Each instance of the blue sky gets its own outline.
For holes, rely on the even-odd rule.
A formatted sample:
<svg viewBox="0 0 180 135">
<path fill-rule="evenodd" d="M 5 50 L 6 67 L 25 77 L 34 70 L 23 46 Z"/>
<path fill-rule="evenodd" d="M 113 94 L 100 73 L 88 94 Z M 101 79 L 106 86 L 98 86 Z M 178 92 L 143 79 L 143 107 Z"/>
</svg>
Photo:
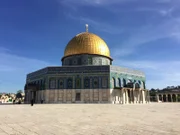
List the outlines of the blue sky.
<svg viewBox="0 0 180 135">
<path fill-rule="evenodd" d="M 0 92 L 15 92 L 19 89 L 23 89 L 25 84 L 26 74 L 35 70 L 48 66 L 61 66 L 61 59 L 63 55 L 65 47 L 69 40 L 78 33 L 85 31 L 85 24 L 89 23 L 89 31 L 98 35 L 104 39 L 108 45 L 111 51 L 111 56 L 114 60 L 113 64 L 116 65 L 143 70 L 146 74 L 147 84 L 147 88 L 162 88 L 168 86 L 180 84 L 180 11 L 180 0 L 1 0 L 0 3 Z"/>
</svg>

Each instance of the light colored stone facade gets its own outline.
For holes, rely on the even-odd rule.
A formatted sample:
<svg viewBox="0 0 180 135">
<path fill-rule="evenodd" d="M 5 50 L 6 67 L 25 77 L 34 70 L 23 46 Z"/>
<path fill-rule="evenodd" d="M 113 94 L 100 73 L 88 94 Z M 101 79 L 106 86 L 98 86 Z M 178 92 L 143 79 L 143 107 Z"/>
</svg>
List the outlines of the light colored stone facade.
<svg viewBox="0 0 180 135">
<path fill-rule="evenodd" d="M 28 91 L 27 96 L 27 103 L 31 103 L 30 102 L 31 99 L 35 99 L 36 103 L 40 103 L 42 98 L 45 104 L 46 103 L 111 103 L 110 96 L 110 90 L 108 89 L 83 89 L 79 90 L 75 89 L 70 90 L 68 89 L 63 89 L 59 90 L 58 89 L 54 90 L 46 90 L 36 91 L 35 98 L 34 95 L 32 93 L 34 92 L 32 91 Z M 80 96 L 80 99 L 78 100 L 77 101 L 76 97 L 79 92 Z"/>
<path fill-rule="evenodd" d="M 168 91 L 161 91 L 156 94 L 157 103 L 158 102 L 180 102 L 180 90 L 170 90 Z"/>
<path fill-rule="evenodd" d="M 51 90 L 46 90 L 36 91 L 35 94 L 36 96 L 33 95 L 33 91 L 29 91 L 27 97 L 27 103 L 31 103 L 30 102 L 31 99 L 35 99 L 36 103 L 40 103 L 43 98 L 44 103 L 108 103 L 117 104 L 142 103 L 148 103 L 149 101 L 149 93 L 147 90 L 139 88 L 139 89 L 126 88 L 122 88 L 120 89 L 80 89 L 82 90 L 73 89 L 71 90 L 67 89 L 57 90 L 59 89 Z M 80 96 L 79 99 L 77 99 L 77 94 L 81 95 Z"/>
<path fill-rule="evenodd" d="M 127 88 L 121 88 L 121 90 L 117 89 L 112 89 L 110 90 L 111 98 L 111 102 L 114 104 L 132 104 L 145 103 L 149 103 L 150 101 L 149 91 L 144 89 L 138 88 L 139 89 Z"/>
</svg>

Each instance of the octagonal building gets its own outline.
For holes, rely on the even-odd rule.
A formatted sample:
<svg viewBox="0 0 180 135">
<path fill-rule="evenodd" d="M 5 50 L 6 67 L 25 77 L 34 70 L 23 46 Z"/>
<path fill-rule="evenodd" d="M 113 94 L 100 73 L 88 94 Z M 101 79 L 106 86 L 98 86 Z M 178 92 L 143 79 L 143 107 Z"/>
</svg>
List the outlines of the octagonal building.
<svg viewBox="0 0 180 135">
<path fill-rule="evenodd" d="M 104 40 L 97 35 L 87 31 L 78 34 L 70 40 L 65 48 L 64 55 L 61 60 L 62 62 L 62 66 L 50 66 L 36 71 L 28 74 L 26 79 L 25 90 L 25 103 L 30 103 L 32 98 L 36 103 L 40 103 L 42 99 L 46 103 L 110 103 L 117 104 L 140 103 L 145 103 L 149 102 L 149 95 L 148 91 L 145 86 L 145 74 L 141 71 L 126 68 L 118 66 L 113 66 L 112 63 L 113 60 L 110 55 L 110 51 L 107 45 Z"/>
</svg>

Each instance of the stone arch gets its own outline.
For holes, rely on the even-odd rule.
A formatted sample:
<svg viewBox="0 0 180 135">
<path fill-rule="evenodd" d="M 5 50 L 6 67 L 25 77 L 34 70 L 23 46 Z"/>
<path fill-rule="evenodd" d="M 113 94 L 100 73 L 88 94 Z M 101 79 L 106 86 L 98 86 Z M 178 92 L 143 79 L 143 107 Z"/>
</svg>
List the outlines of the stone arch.
<svg viewBox="0 0 180 135">
<path fill-rule="evenodd" d="M 135 82 L 135 88 L 140 88 L 140 87 L 139 83 Z"/>
<path fill-rule="evenodd" d="M 78 77 L 75 79 L 75 87 L 76 89 L 80 89 L 81 87 L 81 79 L 82 78 Z"/>
<path fill-rule="evenodd" d="M 89 89 L 90 87 L 90 78 L 86 77 L 84 79 L 84 87 L 85 89 Z"/>
<path fill-rule="evenodd" d="M 143 85 L 143 89 L 146 89 L 145 83 L 146 82 L 142 81 Z"/>
<path fill-rule="evenodd" d="M 115 88 L 116 86 L 116 81 L 114 77 L 112 77 L 112 88 Z"/>
<path fill-rule="evenodd" d="M 118 78 L 119 87 L 121 87 L 121 78 Z"/>
<path fill-rule="evenodd" d="M 67 89 L 72 89 L 73 87 L 73 79 L 72 78 L 68 78 L 67 81 Z"/>
<path fill-rule="evenodd" d="M 141 89 L 142 86 L 142 83 L 139 79 L 137 82 L 139 83 Z"/>
<path fill-rule="evenodd" d="M 54 79 L 50 79 L 49 84 L 49 88 L 51 89 L 55 89 L 56 87 L 56 80 Z"/>
<path fill-rule="evenodd" d="M 159 96 L 159 100 L 162 101 L 163 101 L 162 95 L 157 95 Z"/>
<path fill-rule="evenodd" d="M 177 101 L 180 102 L 180 94 L 177 94 Z"/>
<path fill-rule="evenodd" d="M 171 99 L 171 95 L 169 93 L 168 95 L 168 102 L 172 102 Z"/>
<path fill-rule="evenodd" d="M 131 100 L 130 96 L 131 98 L 131 92 L 128 88 L 127 92 L 128 96 L 127 94 L 128 98 L 128 102 L 132 101 Z"/>
<path fill-rule="evenodd" d="M 123 87 L 127 86 L 126 85 L 126 81 L 123 77 Z"/>
<path fill-rule="evenodd" d="M 163 101 L 166 102 L 167 102 L 166 99 L 166 95 L 164 93 L 163 97 Z"/>
<path fill-rule="evenodd" d="M 176 95 L 174 94 L 172 94 L 172 102 L 176 102 Z"/>
<path fill-rule="evenodd" d="M 132 81 L 133 80 L 129 79 L 128 78 L 127 83 L 132 83 Z"/>
<path fill-rule="evenodd" d="M 64 87 L 64 80 L 63 79 L 59 79 L 59 89 L 63 89 Z"/>
<path fill-rule="evenodd" d="M 177 101 L 180 102 L 180 94 L 178 94 L 177 97 Z"/>
<path fill-rule="evenodd" d="M 93 80 L 93 88 L 99 88 L 99 79 L 96 77 L 94 77 Z"/>
</svg>

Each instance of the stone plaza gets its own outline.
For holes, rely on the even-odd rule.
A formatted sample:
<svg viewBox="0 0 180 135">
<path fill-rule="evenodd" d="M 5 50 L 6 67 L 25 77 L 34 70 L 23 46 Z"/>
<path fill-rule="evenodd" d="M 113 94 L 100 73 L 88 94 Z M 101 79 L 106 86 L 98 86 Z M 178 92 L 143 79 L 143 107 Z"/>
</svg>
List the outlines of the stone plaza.
<svg viewBox="0 0 180 135">
<path fill-rule="evenodd" d="M 147 104 L 124 105 L 116 104 L 115 105 L 109 104 L 35 104 L 33 107 L 28 104 L 24 105 L 0 105 L 1 114 L 0 117 L 0 135 L 39 135 L 103 135 L 119 135 L 123 134 L 128 135 L 180 135 L 180 103 L 151 103 Z"/>
</svg>

